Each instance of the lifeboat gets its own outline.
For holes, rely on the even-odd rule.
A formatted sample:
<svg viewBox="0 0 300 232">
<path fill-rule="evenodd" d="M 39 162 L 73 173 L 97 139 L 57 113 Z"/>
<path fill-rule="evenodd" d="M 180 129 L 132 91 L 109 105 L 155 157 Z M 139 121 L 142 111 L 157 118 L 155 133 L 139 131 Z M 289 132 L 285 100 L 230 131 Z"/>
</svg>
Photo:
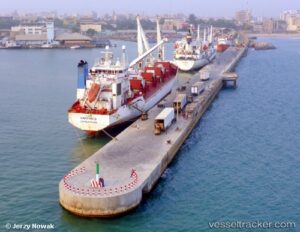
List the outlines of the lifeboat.
<svg viewBox="0 0 300 232">
<path fill-rule="evenodd" d="M 95 100 L 97 96 L 99 91 L 100 91 L 100 85 L 95 83 L 93 83 L 89 91 L 88 92 L 88 100 L 90 103 L 94 101 Z"/>
</svg>

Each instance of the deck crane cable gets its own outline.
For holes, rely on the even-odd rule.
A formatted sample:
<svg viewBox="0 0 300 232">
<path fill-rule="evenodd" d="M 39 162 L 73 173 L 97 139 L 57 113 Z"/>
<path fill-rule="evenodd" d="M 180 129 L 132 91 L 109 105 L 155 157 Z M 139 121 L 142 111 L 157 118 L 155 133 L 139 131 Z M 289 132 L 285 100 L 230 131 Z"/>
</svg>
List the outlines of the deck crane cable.
<svg viewBox="0 0 300 232">
<path fill-rule="evenodd" d="M 113 136 L 104 129 L 101 130 L 109 137 L 113 140 L 118 141 L 118 139 L 117 138 Z"/>
<path fill-rule="evenodd" d="M 138 103 L 136 102 L 141 101 L 141 99 L 139 99 L 139 100 L 132 104 L 129 104 L 128 106 L 133 108 L 141 112 L 141 113 L 145 113 L 146 112 L 142 110 L 137 107 L 135 103 Z"/>
</svg>

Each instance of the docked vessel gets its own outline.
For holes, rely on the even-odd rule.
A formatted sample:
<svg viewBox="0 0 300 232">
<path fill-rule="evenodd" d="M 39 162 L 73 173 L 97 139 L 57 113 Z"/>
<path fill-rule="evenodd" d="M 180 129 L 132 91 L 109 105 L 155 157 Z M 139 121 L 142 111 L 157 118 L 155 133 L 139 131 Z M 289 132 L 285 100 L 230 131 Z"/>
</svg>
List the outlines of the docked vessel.
<svg viewBox="0 0 300 232">
<path fill-rule="evenodd" d="M 77 49 L 82 48 L 78 45 L 73 45 L 75 46 L 71 46 L 70 49 Z"/>
<path fill-rule="evenodd" d="M 21 45 L 18 44 L 14 41 L 6 41 L 5 46 L 5 48 L 10 49 L 16 49 L 21 48 Z"/>
<path fill-rule="evenodd" d="M 97 132 L 129 121 L 137 117 L 146 112 L 154 106 L 165 96 L 171 91 L 175 83 L 177 68 L 170 62 L 163 60 L 163 45 L 167 40 L 161 38 L 160 33 L 158 36 L 158 43 L 150 49 L 143 30 L 140 24 L 139 18 L 137 18 L 138 32 L 138 57 L 128 65 L 126 61 L 125 47 L 123 46 L 122 60 L 114 59 L 112 52 L 107 48 L 103 55 L 89 71 L 87 62 L 81 61 L 78 65 L 78 78 L 77 99 L 68 112 L 68 118 L 70 123 L 76 127 L 91 134 L 95 134 Z M 158 50 L 158 56 L 155 60 L 152 55 L 154 50 Z"/>
<path fill-rule="evenodd" d="M 230 48 L 230 41 L 225 37 L 221 37 L 219 38 L 218 38 L 216 46 L 216 51 L 222 53 L 220 52 L 224 52 L 229 46 Z"/>
<path fill-rule="evenodd" d="M 48 49 L 53 48 L 53 44 L 45 43 L 47 44 L 44 44 L 40 47 L 44 49 Z"/>
<path fill-rule="evenodd" d="M 210 35 L 207 41 L 205 28 L 204 33 L 203 40 L 200 39 L 200 30 L 198 26 L 197 34 L 197 38 L 194 42 L 193 39 L 192 30 L 190 30 L 188 34 L 181 40 L 176 42 L 175 45 L 174 62 L 180 70 L 185 71 L 190 71 L 199 69 L 209 63 L 214 59 L 216 55 L 215 50 L 212 44 L 213 40 L 212 35 L 212 26 L 211 28 Z"/>
</svg>

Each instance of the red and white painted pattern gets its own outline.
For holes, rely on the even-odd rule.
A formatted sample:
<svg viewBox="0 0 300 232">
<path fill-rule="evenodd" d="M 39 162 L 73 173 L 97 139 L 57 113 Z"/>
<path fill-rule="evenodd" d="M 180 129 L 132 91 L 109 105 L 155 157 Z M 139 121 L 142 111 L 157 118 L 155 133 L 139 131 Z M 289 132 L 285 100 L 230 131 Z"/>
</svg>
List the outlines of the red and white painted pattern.
<svg viewBox="0 0 300 232">
<path fill-rule="evenodd" d="M 98 181 L 94 179 L 92 179 L 91 182 L 91 187 L 96 188 L 101 188 L 102 187 L 99 182 L 100 181 Z"/>
<path fill-rule="evenodd" d="M 130 178 L 129 182 L 124 184 L 125 185 L 103 187 L 94 179 L 91 180 L 90 187 L 80 187 L 73 185 L 69 183 L 69 180 L 75 176 L 85 173 L 86 171 L 85 167 L 73 170 L 63 178 L 64 187 L 70 191 L 77 194 L 89 196 L 102 195 L 108 195 L 106 196 L 122 193 L 128 192 L 136 186 L 138 182 L 138 175 L 135 169 L 132 169 L 130 174 Z"/>
</svg>

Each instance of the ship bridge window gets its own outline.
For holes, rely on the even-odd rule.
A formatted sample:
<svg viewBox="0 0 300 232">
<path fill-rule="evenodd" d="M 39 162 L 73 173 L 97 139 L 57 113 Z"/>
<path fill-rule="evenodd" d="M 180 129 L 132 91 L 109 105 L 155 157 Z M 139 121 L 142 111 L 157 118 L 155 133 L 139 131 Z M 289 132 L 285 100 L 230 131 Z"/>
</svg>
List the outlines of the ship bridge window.
<svg viewBox="0 0 300 232">
<path fill-rule="evenodd" d="M 105 70 L 105 74 L 114 74 L 114 72 L 110 70 Z"/>
<path fill-rule="evenodd" d="M 102 98 L 99 100 L 107 102 L 110 100 L 107 98 Z"/>
</svg>

